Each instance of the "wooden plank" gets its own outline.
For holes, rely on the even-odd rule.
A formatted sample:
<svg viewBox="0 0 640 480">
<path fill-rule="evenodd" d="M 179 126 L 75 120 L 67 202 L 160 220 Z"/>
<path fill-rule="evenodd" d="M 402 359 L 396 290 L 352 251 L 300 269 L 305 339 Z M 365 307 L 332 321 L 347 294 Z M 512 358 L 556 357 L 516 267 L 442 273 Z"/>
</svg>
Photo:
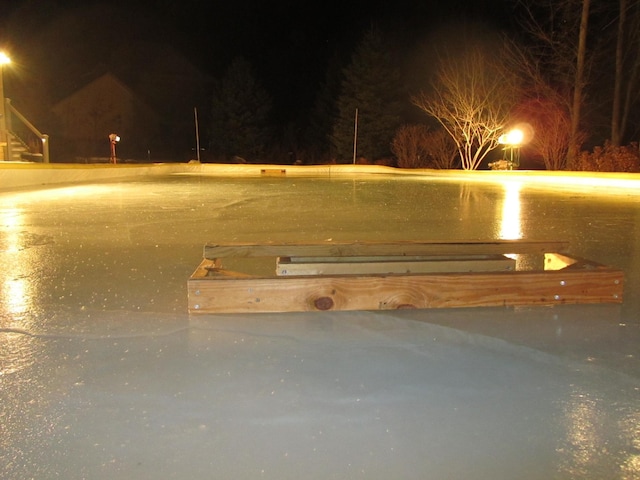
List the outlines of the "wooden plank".
<svg viewBox="0 0 640 480">
<path fill-rule="evenodd" d="M 477 273 L 449 273 L 406 275 L 335 276 L 236 278 L 223 276 L 214 278 L 194 276 L 188 281 L 188 301 L 190 313 L 244 313 L 310 311 L 375 310 L 411 308 L 435 308 L 605 303 L 621 303 L 623 295 L 623 273 L 619 270 L 608 268 L 598 268 L 591 270 L 574 270 Z"/>
<path fill-rule="evenodd" d="M 506 258 L 504 255 L 479 255 L 409 255 L 405 256 L 391 255 L 359 256 L 343 256 L 337 257 L 327 256 L 317 257 L 297 256 L 277 257 L 289 263 L 300 263 L 329 262 L 334 263 L 375 262 L 396 261 L 417 262 L 435 260 L 482 260 Z"/>
<path fill-rule="evenodd" d="M 582 269 L 584 270 L 601 268 L 605 266 L 597 262 L 574 256 L 570 256 L 556 253 L 547 253 L 544 257 L 544 270 L 558 270 L 562 268 L 569 269 Z"/>
<path fill-rule="evenodd" d="M 432 242 L 338 242 L 330 241 L 310 244 L 296 243 L 264 243 L 260 244 L 246 243 L 222 244 L 209 244 L 204 247 L 204 258 L 211 259 L 229 257 L 327 257 L 362 256 L 470 255 L 511 254 L 563 252 L 568 246 L 567 242 L 557 241 L 494 240 L 496 241 Z"/>
<path fill-rule="evenodd" d="M 280 276 L 311 275 L 370 274 L 401 274 L 447 272 L 478 272 L 501 271 L 515 271 L 516 260 L 500 255 L 476 255 L 468 256 L 390 257 L 339 257 L 333 258 L 320 256 L 317 260 L 312 257 L 278 257 L 276 264 L 276 274 Z"/>
<path fill-rule="evenodd" d="M 203 260 L 191 276 L 191 279 L 205 279 L 210 275 L 210 271 L 218 267 L 217 260 L 203 259 Z"/>
<path fill-rule="evenodd" d="M 190 278 L 195 279 L 204 279 L 216 276 L 225 276 L 233 278 L 255 278 L 255 275 L 247 273 L 230 270 L 223 268 L 219 259 L 214 260 L 204 259 Z"/>
</svg>

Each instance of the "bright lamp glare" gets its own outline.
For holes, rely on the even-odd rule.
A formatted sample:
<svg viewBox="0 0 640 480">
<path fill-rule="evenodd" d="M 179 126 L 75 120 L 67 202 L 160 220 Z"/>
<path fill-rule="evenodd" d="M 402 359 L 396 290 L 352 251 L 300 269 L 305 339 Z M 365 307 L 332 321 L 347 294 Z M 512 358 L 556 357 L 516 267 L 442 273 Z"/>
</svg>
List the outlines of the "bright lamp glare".
<svg viewBox="0 0 640 480">
<path fill-rule="evenodd" d="M 507 135 L 507 139 L 509 144 L 514 145 L 518 145 L 523 142 L 524 134 L 521 130 L 517 129 L 515 129 L 510 131 Z"/>
<path fill-rule="evenodd" d="M 11 63 L 11 60 L 5 52 L 0 52 L 0 65 L 8 64 Z"/>
<path fill-rule="evenodd" d="M 510 145 L 514 146 L 522 144 L 524 140 L 524 132 L 520 129 L 516 128 L 511 130 L 505 134 L 501 135 L 498 140 L 500 144 Z"/>
</svg>

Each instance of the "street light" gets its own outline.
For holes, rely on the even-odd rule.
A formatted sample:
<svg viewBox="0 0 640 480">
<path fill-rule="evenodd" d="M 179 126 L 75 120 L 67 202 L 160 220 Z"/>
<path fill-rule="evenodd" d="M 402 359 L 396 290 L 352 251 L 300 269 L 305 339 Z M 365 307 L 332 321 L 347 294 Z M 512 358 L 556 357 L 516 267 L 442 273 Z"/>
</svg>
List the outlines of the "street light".
<svg viewBox="0 0 640 480">
<path fill-rule="evenodd" d="M 11 63 L 11 61 L 6 52 L 0 51 L 0 146 L 2 150 L 2 160 L 8 160 L 8 150 L 7 145 L 8 139 L 6 127 L 6 113 L 5 108 L 4 85 L 3 77 L 4 65 Z"/>
<path fill-rule="evenodd" d="M 523 143 L 525 139 L 525 132 L 519 128 L 515 128 L 500 136 L 498 140 L 499 143 L 505 145 L 504 149 L 506 153 L 508 149 L 510 153 L 510 158 L 505 160 L 508 164 L 510 169 L 519 167 L 520 161 L 520 147 Z"/>
</svg>

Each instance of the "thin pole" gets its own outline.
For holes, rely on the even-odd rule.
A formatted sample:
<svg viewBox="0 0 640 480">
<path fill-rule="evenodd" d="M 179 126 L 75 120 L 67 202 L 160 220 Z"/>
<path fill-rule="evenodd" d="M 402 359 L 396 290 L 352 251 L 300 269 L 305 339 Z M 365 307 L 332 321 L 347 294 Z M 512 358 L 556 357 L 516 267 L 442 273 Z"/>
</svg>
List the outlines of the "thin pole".
<svg viewBox="0 0 640 480">
<path fill-rule="evenodd" d="M 196 138 L 196 139 L 197 161 L 200 162 L 200 148 L 199 131 L 198 122 L 197 107 L 194 107 L 195 130 Z"/>
<path fill-rule="evenodd" d="M 355 165 L 356 161 L 357 145 L 357 140 L 358 120 L 358 108 L 356 108 L 355 113 L 354 137 L 353 156 L 353 164 Z"/>
<path fill-rule="evenodd" d="M 0 160 L 10 160 L 8 157 L 8 138 L 6 130 L 7 127 L 5 114 L 6 108 L 6 103 L 4 95 L 4 80 L 3 82 L 4 67 L 2 63 L 0 63 L 0 147 L 2 151 L 2 157 Z"/>
</svg>

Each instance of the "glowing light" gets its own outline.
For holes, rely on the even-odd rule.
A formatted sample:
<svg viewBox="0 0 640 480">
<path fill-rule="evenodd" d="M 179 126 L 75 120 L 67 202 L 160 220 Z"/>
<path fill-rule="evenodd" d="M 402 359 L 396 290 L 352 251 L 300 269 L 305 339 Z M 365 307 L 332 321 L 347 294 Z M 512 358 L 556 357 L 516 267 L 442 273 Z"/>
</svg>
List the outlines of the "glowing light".
<svg viewBox="0 0 640 480">
<path fill-rule="evenodd" d="M 21 247 L 20 242 L 20 228 L 24 222 L 22 210 L 16 207 L 10 207 L 5 209 L 0 210 L 0 221 L 5 229 L 5 235 L 1 245 L 2 245 L 2 252 L 7 253 L 14 253 L 19 252 Z"/>
<path fill-rule="evenodd" d="M 23 313 L 26 309 L 30 298 L 27 286 L 25 281 L 22 277 L 18 279 L 6 280 L 4 286 L 4 302 L 9 312 L 15 314 Z"/>
<path fill-rule="evenodd" d="M 4 261 L 4 267 L 15 273 L 14 277 L 5 279 L 0 295 L 0 299 L 10 313 L 15 314 L 23 313 L 32 301 L 32 296 L 29 285 L 26 280 L 29 274 L 29 270 L 32 266 L 31 252 L 24 248 L 24 239 L 20 234 L 25 221 L 23 210 L 15 206 L 0 210 L 0 218 L 5 230 L 5 236 L 2 245 L 2 254 L 6 254 Z"/>
<path fill-rule="evenodd" d="M 503 184 L 505 191 L 505 195 L 503 200 L 500 225 L 501 226 L 499 235 L 501 239 L 512 240 L 521 239 L 523 236 L 521 224 L 521 207 L 520 192 L 522 184 L 519 182 L 506 182 Z"/>
<path fill-rule="evenodd" d="M 509 133 L 504 134 L 499 137 L 499 143 L 503 144 L 508 145 L 516 146 L 522 144 L 524 139 L 524 132 L 517 128 L 515 128 L 508 132 Z"/>
<path fill-rule="evenodd" d="M 20 201 L 28 202 L 49 201 L 66 197 L 83 196 L 93 196 L 106 195 L 110 194 L 114 191 L 114 187 L 110 185 L 78 185 L 74 186 L 57 187 L 44 190 L 35 190 L 16 193 L 14 197 Z"/>
<path fill-rule="evenodd" d="M 575 187 L 599 187 L 598 192 L 605 193 L 600 188 L 605 188 L 607 194 L 614 193 L 618 193 L 627 194 L 640 192 L 640 179 L 637 174 L 613 173 L 601 173 L 595 174 L 588 172 L 547 172 L 541 173 L 523 172 L 522 180 L 526 183 L 527 187 L 543 188 L 544 187 L 553 187 L 556 191 L 559 184 L 564 188 Z"/>
<path fill-rule="evenodd" d="M 525 189 L 548 190 L 555 192 L 566 192 L 570 190 L 593 193 L 595 195 L 611 196 L 622 195 L 640 195 L 640 175 L 632 173 L 592 172 L 536 171 L 511 171 L 503 173 L 497 170 L 484 172 L 473 172 L 453 171 L 446 176 L 450 180 L 462 179 L 468 181 L 476 181 L 492 183 L 496 182 L 504 184 L 515 181 L 520 182 Z"/>
<path fill-rule="evenodd" d="M 10 58 L 5 52 L 1 51 L 0 52 L 0 66 L 3 65 L 5 65 L 11 63 L 11 59 Z"/>
</svg>

